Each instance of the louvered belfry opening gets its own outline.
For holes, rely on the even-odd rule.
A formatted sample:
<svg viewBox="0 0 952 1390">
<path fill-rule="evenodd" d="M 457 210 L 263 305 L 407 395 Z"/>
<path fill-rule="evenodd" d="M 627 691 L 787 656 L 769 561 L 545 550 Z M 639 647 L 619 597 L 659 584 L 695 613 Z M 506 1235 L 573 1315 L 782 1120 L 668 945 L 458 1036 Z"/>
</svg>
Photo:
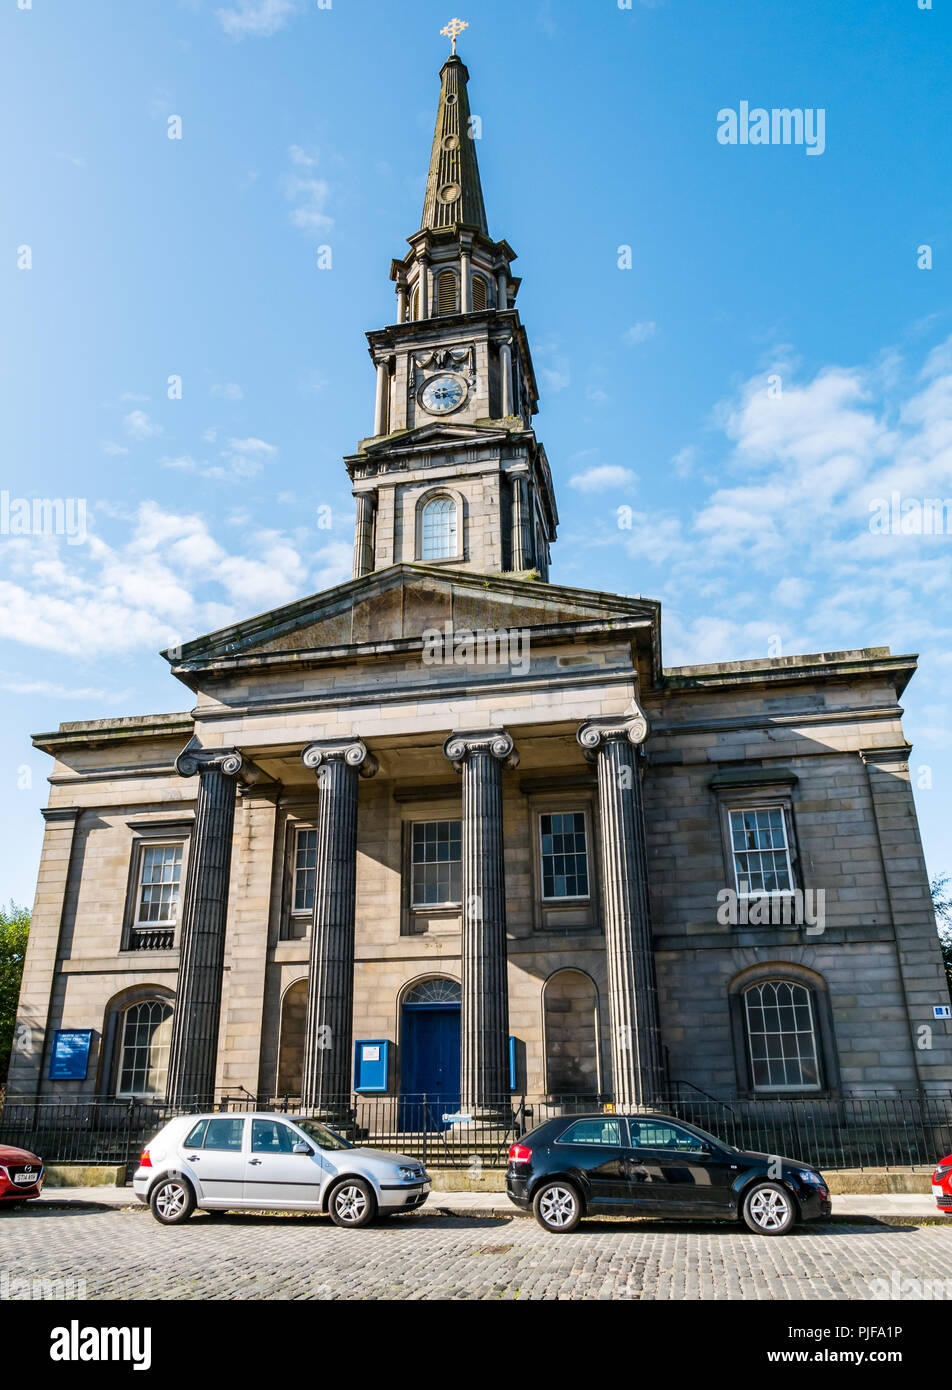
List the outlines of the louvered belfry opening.
<svg viewBox="0 0 952 1390">
<path fill-rule="evenodd" d="M 481 275 L 474 275 L 472 283 L 472 303 L 474 311 L 483 311 L 487 309 L 488 305 L 488 289 L 486 280 Z"/>
<path fill-rule="evenodd" d="M 455 274 L 451 271 L 442 271 L 437 278 L 437 315 L 452 314 L 458 311 L 457 293 L 457 282 Z"/>
</svg>

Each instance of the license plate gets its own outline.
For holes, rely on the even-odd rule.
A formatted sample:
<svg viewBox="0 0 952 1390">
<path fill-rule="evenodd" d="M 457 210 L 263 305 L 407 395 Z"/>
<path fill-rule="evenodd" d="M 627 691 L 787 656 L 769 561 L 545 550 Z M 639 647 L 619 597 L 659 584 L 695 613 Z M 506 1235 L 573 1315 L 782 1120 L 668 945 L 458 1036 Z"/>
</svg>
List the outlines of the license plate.
<svg viewBox="0 0 952 1390">
<path fill-rule="evenodd" d="M 944 1197 L 947 1195 L 941 1185 L 933 1183 L 932 1186 L 932 1192 L 937 1197 Z M 952 1203 L 952 1197 L 950 1197 L 950 1203 Z"/>
<path fill-rule="evenodd" d="M 39 1178 L 39 1174 L 15 1174 L 13 1180 L 15 1184 L 30 1185 L 35 1184 Z"/>
</svg>

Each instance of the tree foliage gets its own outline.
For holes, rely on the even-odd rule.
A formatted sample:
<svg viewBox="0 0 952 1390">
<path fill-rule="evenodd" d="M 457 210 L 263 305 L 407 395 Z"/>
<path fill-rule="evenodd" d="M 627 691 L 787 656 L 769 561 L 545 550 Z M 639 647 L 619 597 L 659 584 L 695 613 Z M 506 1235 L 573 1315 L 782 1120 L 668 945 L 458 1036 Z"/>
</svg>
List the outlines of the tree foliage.
<svg viewBox="0 0 952 1390">
<path fill-rule="evenodd" d="M 7 908 L 0 907 L 0 1083 L 6 1078 L 11 1051 L 16 1013 L 31 917 L 30 911 L 11 902 Z"/>
</svg>

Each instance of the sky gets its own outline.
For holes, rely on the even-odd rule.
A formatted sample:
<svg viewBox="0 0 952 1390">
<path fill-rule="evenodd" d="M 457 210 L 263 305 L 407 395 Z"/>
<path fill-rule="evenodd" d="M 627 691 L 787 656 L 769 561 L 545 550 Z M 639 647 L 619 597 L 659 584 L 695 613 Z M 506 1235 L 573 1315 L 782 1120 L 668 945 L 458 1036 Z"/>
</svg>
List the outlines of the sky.
<svg viewBox="0 0 952 1390">
<path fill-rule="evenodd" d="M 952 549 L 950 514 L 922 518 L 925 498 L 952 499 L 952 362 L 949 5 L 946 0 L 731 0 L 465 0 L 462 39 L 490 232 L 517 249 L 521 309 L 542 395 L 535 424 L 551 463 L 562 519 L 551 581 L 661 599 L 666 666 L 885 645 L 921 664 L 902 701 L 929 872 L 952 872 L 949 806 Z M 190 709 L 191 693 L 171 677 L 161 649 L 349 578 L 354 507 L 341 457 L 372 431 L 375 380 L 364 334 L 396 317 L 389 265 L 419 225 L 450 9 L 446 0 L 0 0 L 4 166 L 0 221 L 0 645 L 0 901 L 32 902 L 51 761 L 29 742 L 61 721 Z M 742 106 L 802 111 L 811 143 L 727 142 Z M 60 534 L 33 518 L 33 499 L 48 503 Z"/>
</svg>

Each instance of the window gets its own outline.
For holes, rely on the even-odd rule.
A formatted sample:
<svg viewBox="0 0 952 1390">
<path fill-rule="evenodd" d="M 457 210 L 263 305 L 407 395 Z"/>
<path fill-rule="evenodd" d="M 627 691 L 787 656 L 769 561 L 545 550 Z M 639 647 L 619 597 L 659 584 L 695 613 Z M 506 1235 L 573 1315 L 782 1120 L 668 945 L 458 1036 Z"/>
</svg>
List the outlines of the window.
<svg viewBox="0 0 952 1390">
<path fill-rule="evenodd" d="M 171 1036 L 172 1006 L 166 1001 L 154 999 L 142 1001 L 132 1005 L 126 1010 L 122 1020 L 121 1045 L 117 1094 L 123 1096 L 158 1096 L 164 1094 L 166 1084 Z"/>
<path fill-rule="evenodd" d="M 421 536 L 421 559 L 425 560 L 455 557 L 458 553 L 458 535 L 457 506 L 452 498 L 444 496 L 432 499 L 424 505 L 422 513 Z"/>
<path fill-rule="evenodd" d="M 207 1120 L 203 1120 L 196 1124 L 187 1136 L 183 1147 L 192 1148 L 202 1147 L 204 1139 L 205 1132 L 208 1122 Z"/>
<path fill-rule="evenodd" d="M 696 1152 L 704 1147 L 704 1141 L 694 1134 L 671 1124 L 663 1124 L 656 1121 L 643 1121 L 629 1118 L 630 1139 L 631 1147 Z"/>
<path fill-rule="evenodd" d="M 316 869 L 317 829 L 300 827 L 295 832 L 293 876 L 293 912 L 297 914 L 311 913 L 313 909 L 315 873 Z"/>
<path fill-rule="evenodd" d="M 752 985 L 744 994 L 744 1014 L 754 1090 L 771 1091 L 819 1090 L 820 1086 L 815 1019 L 812 992 L 805 986 L 790 980 L 775 980 Z"/>
<path fill-rule="evenodd" d="M 450 271 L 442 271 L 437 278 L 437 315 L 450 314 L 457 312 L 457 283 L 455 274 Z"/>
<path fill-rule="evenodd" d="M 560 1144 L 597 1145 L 620 1145 L 620 1122 L 612 1117 L 603 1119 L 589 1119 L 577 1121 L 561 1134 L 558 1140 Z"/>
<path fill-rule="evenodd" d="M 252 1131 L 251 1148 L 254 1153 L 292 1154 L 297 1137 L 287 1125 L 277 1121 L 256 1119 L 252 1121 Z"/>
<path fill-rule="evenodd" d="M 135 925 L 174 924 L 176 919 L 181 879 L 183 844 L 173 843 L 143 845 L 140 851 L 139 874 L 136 898 Z"/>
<path fill-rule="evenodd" d="M 411 905 L 415 907 L 461 903 L 461 822 L 458 820 L 415 822 L 412 827 L 411 886 Z"/>
<path fill-rule="evenodd" d="M 589 895 L 588 862 L 585 815 L 580 811 L 541 814 L 540 818 L 542 889 L 543 899 L 586 899 Z"/>
<path fill-rule="evenodd" d="M 432 1004 L 455 1003 L 461 1003 L 461 986 L 458 982 L 442 978 L 435 978 L 422 982 L 411 989 L 405 996 L 404 1003 L 428 1003 Z"/>
<path fill-rule="evenodd" d="M 203 1147 L 207 1149 L 223 1151 L 241 1151 L 243 1142 L 244 1122 L 243 1118 L 217 1118 L 209 1120 Z"/>
<path fill-rule="evenodd" d="M 474 275 L 472 282 L 472 302 L 474 311 L 483 311 L 487 309 L 488 305 L 488 289 L 486 279 L 479 275 Z"/>
<path fill-rule="evenodd" d="M 736 888 L 739 896 L 755 896 L 774 893 L 788 893 L 794 891 L 794 886 L 784 810 L 780 805 L 729 810 L 731 844 Z"/>
</svg>

